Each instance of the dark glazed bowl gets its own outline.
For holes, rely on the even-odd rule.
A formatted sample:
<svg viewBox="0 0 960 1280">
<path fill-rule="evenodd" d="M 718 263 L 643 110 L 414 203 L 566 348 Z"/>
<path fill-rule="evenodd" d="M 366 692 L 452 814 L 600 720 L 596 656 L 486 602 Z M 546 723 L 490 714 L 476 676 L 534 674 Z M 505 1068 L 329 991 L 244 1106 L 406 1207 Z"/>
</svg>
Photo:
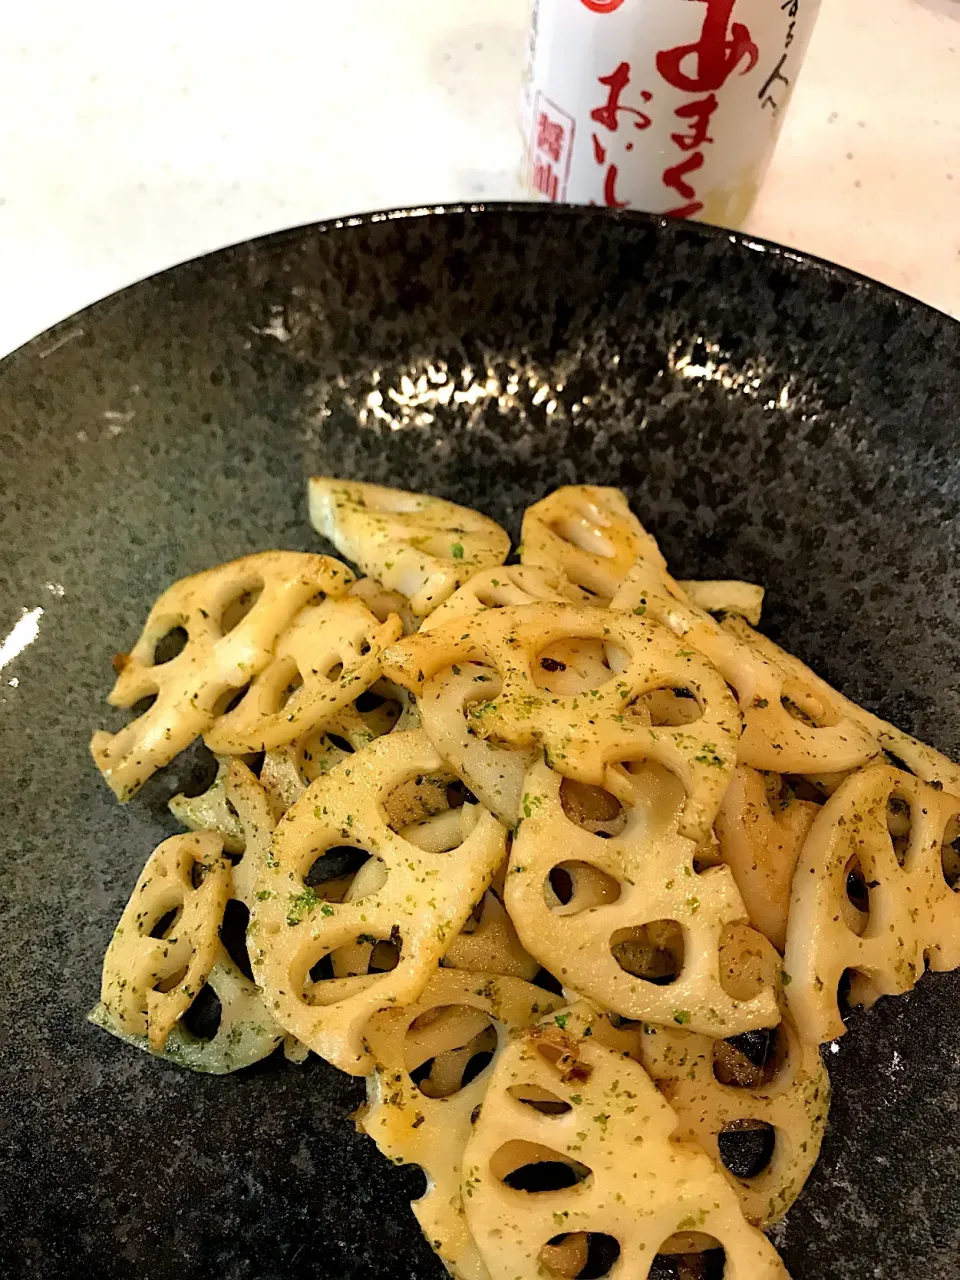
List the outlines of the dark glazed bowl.
<svg viewBox="0 0 960 1280">
<path fill-rule="evenodd" d="M 0 366 L 0 636 L 19 625 L 0 653 L 0 831 L 0 1081 L 0 1273 L 5 1276 L 258 1280 L 304 1275 L 371 1279 L 441 1275 L 406 1205 L 423 1178 L 388 1166 L 348 1120 L 364 1088 L 315 1059 L 299 1069 L 275 1060 L 225 1080 L 192 1076 L 130 1050 L 84 1023 L 97 994 L 101 956 L 142 862 L 174 825 L 164 806 L 179 770 L 158 778 L 126 809 L 115 805 L 87 756 L 89 733 L 106 720 L 111 653 L 129 647 L 152 600 L 173 578 L 260 548 L 317 546 L 306 519 L 304 479 L 316 470 L 421 489 L 480 506 L 516 534 L 521 508 L 560 482 L 622 484 L 681 576 L 745 576 L 769 587 L 765 627 L 853 697 L 949 752 L 960 739 L 959 328 L 945 317 L 873 283 L 789 252 L 704 227 L 589 210 L 497 207 L 391 214 L 290 231 L 191 262 L 111 297 L 26 346 Z M 823 1156 L 800 1202 L 775 1235 L 795 1280 L 957 1280 L 960 1257 L 960 978 L 947 974 L 860 1017 L 827 1055 L 836 1095 Z"/>
</svg>

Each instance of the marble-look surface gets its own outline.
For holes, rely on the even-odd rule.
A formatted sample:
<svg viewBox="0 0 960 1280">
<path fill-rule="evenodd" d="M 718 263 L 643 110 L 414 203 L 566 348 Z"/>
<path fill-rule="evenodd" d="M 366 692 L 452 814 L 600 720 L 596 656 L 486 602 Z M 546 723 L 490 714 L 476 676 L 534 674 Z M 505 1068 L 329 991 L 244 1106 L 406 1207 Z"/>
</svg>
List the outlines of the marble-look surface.
<svg viewBox="0 0 960 1280">
<path fill-rule="evenodd" d="M 48 325 L 137 278 L 225 244 L 290 225 L 373 208 L 514 196 L 519 143 L 515 123 L 526 5 L 520 0 L 351 0 L 347 3 L 282 0 L 257 10 L 219 0 L 164 0 L 147 6 L 104 0 L 80 7 L 63 0 L 38 0 L 5 13 L 0 62 L 5 109 L 0 127 L 0 353 L 9 351 Z M 960 0 L 826 0 L 776 160 L 747 229 L 864 271 L 960 316 Z"/>
</svg>

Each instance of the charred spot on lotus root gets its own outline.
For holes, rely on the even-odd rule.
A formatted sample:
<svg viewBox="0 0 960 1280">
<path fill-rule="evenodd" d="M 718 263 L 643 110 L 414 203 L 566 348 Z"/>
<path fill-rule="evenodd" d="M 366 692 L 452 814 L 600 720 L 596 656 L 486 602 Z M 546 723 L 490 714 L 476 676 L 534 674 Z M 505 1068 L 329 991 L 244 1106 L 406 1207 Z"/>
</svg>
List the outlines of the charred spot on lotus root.
<svg viewBox="0 0 960 1280">
<path fill-rule="evenodd" d="M 883 758 L 894 768 L 910 775 L 914 775 L 915 771 L 897 754 L 885 746 L 882 751 Z"/>
<path fill-rule="evenodd" d="M 586 1082 L 592 1074 L 594 1068 L 582 1057 L 578 1041 L 560 1028 L 566 1021 L 563 1013 L 554 1019 L 555 1025 L 549 1025 L 545 1028 L 536 1028 L 533 1033 L 536 1054 L 553 1070 L 565 1085 L 575 1081 Z"/>
<path fill-rule="evenodd" d="M 660 986 L 670 985 L 677 980 L 683 968 L 685 953 L 683 930 L 675 920 L 658 920 L 639 926 L 633 926 L 617 930 L 610 938 L 610 950 L 619 967 L 633 976 Z"/>
<path fill-rule="evenodd" d="M 567 1189 L 583 1183 L 592 1173 L 589 1167 L 569 1156 L 544 1144 L 523 1140 L 508 1140 L 492 1155 L 490 1166 L 493 1176 L 512 1189 L 534 1195 Z"/>
<path fill-rule="evenodd" d="M 544 691 L 565 696 L 598 690 L 617 676 L 611 665 L 607 648 L 601 639 L 573 637 L 553 641 L 536 655 L 531 665 L 533 683 Z"/>
</svg>

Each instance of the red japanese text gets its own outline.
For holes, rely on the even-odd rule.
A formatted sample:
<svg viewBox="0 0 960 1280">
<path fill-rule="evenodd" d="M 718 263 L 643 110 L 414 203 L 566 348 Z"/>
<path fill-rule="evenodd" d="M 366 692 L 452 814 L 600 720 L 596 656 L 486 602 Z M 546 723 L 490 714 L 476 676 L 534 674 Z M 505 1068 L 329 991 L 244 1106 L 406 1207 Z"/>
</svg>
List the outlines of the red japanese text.
<svg viewBox="0 0 960 1280">
<path fill-rule="evenodd" d="M 628 62 L 622 61 L 610 75 L 599 77 L 599 84 L 607 89 L 607 97 L 604 103 L 591 111 L 591 119 L 603 129 L 611 134 L 618 133 L 622 116 L 626 118 L 633 128 L 642 131 L 651 127 L 652 121 L 650 116 L 637 106 L 624 105 L 622 98 L 631 81 L 631 68 Z M 592 136 L 594 155 L 597 165 L 605 168 L 603 192 L 604 203 L 607 207 L 620 208 L 628 207 L 629 202 L 618 199 L 616 188 L 619 171 L 618 164 L 612 161 L 607 165 L 609 140 L 604 141 L 597 130 Z M 649 103 L 653 95 L 644 89 L 639 95 L 641 102 Z M 625 150 L 631 150 L 634 144 L 628 141 L 625 145 Z"/>
<path fill-rule="evenodd" d="M 735 72 L 742 75 L 754 69 L 760 55 L 746 25 L 731 21 L 736 0 L 694 0 L 707 6 L 699 39 L 695 42 L 659 52 L 656 58 L 657 71 L 673 87 L 699 96 L 677 108 L 674 113 L 681 127 L 670 136 L 683 157 L 663 170 L 663 185 L 684 201 L 668 211 L 667 216 L 686 218 L 701 212 L 704 206 L 691 179 L 705 164 L 704 148 L 715 142 L 709 130 L 718 105 L 716 93 Z"/>
</svg>

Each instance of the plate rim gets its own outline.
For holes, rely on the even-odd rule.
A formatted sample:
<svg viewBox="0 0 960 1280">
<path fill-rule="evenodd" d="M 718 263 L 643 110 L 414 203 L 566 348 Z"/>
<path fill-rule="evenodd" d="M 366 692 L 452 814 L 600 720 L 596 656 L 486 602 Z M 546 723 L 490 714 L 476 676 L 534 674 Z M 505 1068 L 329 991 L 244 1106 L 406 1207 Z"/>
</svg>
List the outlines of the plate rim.
<svg viewBox="0 0 960 1280">
<path fill-rule="evenodd" d="M 700 237 L 704 242 L 728 242 L 744 251 L 764 254 L 790 263 L 793 268 L 858 289 L 885 295 L 897 308 L 942 325 L 948 334 L 952 329 L 960 352 L 960 319 L 896 287 L 815 254 L 746 232 L 710 223 L 673 218 L 640 210 L 518 200 L 469 201 L 462 200 L 385 208 L 305 222 L 237 240 L 197 254 L 140 277 L 56 321 L 0 358 L 0 379 L 20 360 L 54 354 L 85 315 L 145 284 L 217 256 L 261 244 L 277 245 L 309 235 L 326 236 L 387 223 L 465 215 L 510 214 L 540 218 L 632 224 L 655 230 L 659 235 Z"/>
</svg>

